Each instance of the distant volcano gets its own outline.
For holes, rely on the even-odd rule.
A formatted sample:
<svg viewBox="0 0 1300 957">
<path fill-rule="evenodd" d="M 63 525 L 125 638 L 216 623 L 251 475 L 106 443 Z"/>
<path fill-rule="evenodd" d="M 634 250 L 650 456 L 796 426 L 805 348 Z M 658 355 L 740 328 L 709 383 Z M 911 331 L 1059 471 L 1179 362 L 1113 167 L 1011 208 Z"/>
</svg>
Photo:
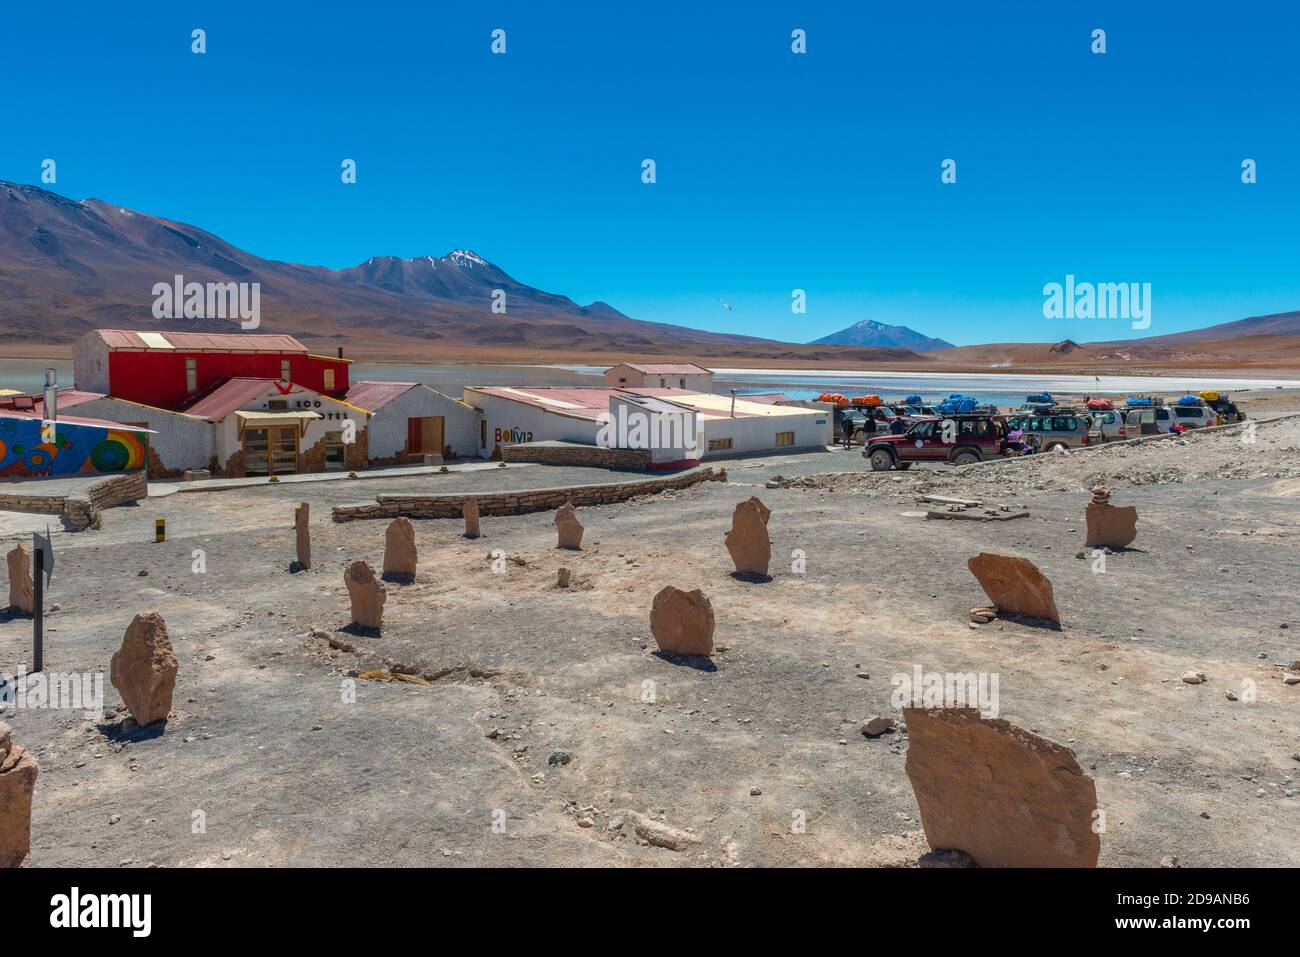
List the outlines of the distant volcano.
<svg viewBox="0 0 1300 957">
<path fill-rule="evenodd" d="M 927 337 L 907 327 L 890 325 L 870 320 L 864 320 L 830 335 L 813 341 L 813 344 L 903 348 L 916 352 L 924 352 L 953 348 L 953 344 L 937 338 Z"/>
</svg>

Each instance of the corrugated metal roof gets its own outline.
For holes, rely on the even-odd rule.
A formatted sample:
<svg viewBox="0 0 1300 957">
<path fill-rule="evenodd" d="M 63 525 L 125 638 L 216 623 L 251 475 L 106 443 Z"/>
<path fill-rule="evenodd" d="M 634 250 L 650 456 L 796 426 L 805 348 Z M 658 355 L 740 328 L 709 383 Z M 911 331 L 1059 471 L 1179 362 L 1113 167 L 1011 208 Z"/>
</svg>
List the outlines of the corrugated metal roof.
<svg viewBox="0 0 1300 957">
<path fill-rule="evenodd" d="M 130 330 L 100 329 L 91 334 L 99 336 L 112 349 L 122 349 L 150 351 L 228 352 L 288 354 L 307 354 L 307 348 L 292 336 L 279 334 L 236 334 L 181 332 L 138 332 Z"/>
<path fill-rule="evenodd" d="M 361 381 L 351 385 L 343 400 L 349 404 L 370 412 L 376 411 L 421 383 L 413 382 L 386 381 Z"/>
<path fill-rule="evenodd" d="M 102 427 L 123 431 L 155 433 L 155 430 L 143 427 L 126 425 L 113 421 L 93 418 L 66 416 L 60 414 L 56 422 L 61 423 Z M 0 410 L 0 418 L 13 418 L 29 420 L 43 420 L 43 416 L 32 413 L 9 410 Z"/>
<path fill-rule="evenodd" d="M 275 380 L 251 378 L 230 378 L 210 392 L 180 410 L 186 414 L 206 419 L 213 422 L 221 420 L 244 405 L 261 397 L 273 387 Z"/>
<path fill-rule="evenodd" d="M 84 403 L 104 398 L 103 394 L 70 389 L 58 390 L 57 408 L 59 412 L 63 410 L 73 408 Z M 12 404 L 14 397 L 25 399 L 32 398 L 32 411 L 39 415 L 44 415 L 44 398 L 43 394 L 28 396 L 19 393 L 14 396 L 6 396 L 0 399 L 0 410 Z"/>
</svg>

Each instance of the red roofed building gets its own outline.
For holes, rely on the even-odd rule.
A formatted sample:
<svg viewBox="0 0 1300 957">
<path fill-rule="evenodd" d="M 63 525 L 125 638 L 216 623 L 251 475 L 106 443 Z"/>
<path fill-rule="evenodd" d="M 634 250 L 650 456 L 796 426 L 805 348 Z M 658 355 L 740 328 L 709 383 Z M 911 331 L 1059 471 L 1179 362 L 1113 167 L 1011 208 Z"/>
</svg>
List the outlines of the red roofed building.
<svg viewBox="0 0 1300 957">
<path fill-rule="evenodd" d="M 691 363 L 666 363 L 656 364 L 624 362 L 606 370 L 604 374 L 605 384 L 612 388 L 678 388 L 708 393 L 712 391 L 713 375 L 712 371 Z"/>
<path fill-rule="evenodd" d="M 191 332 L 146 332 L 107 329 L 91 331 L 78 339 L 73 348 L 76 388 L 163 409 L 176 410 L 223 381 L 236 377 L 291 381 L 327 396 L 341 397 L 349 390 L 348 360 L 312 355 L 293 336 L 269 334 L 218 334 Z"/>
</svg>

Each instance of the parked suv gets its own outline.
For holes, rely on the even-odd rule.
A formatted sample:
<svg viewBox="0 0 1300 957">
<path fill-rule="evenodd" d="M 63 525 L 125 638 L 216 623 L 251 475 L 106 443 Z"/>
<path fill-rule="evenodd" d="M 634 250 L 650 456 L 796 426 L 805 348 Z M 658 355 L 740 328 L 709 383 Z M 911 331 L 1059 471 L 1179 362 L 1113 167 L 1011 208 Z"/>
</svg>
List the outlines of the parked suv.
<svg viewBox="0 0 1300 957">
<path fill-rule="evenodd" d="M 1173 423 L 1188 428 L 1201 428 L 1218 424 L 1218 417 L 1214 410 L 1205 405 L 1186 405 L 1174 404 L 1168 407 L 1174 415 Z"/>
<path fill-rule="evenodd" d="M 946 461 L 954 465 L 965 465 L 1002 455 L 1002 444 L 1007 434 L 1007 424 L 1004 416 L 981 414 L 958 414 L 941 418 L 929 418 L 916 422 L 902 435 L 878 435 L 870 438 L 862 454 L 876 471 L 908 468 L 916 461 Z"/>
<path fill-rule="evenodd" d="M 1127 409 L 1125 413 L 1125 429 L 1127 437 L 1132 437 L 1170 433 L 1174 419 L 1169 407 L 1163 406 L 1135 408 Z"/>
<path fill-rule="evenodd" d="M 1102 443 L 1126 438 L 1123 412 L 1114 410 L 1094 410 L 1089 413 L 1090 423 L 1088 435 L 1091 443 Z"/>
<path fill-rule="evenodd" d="M 1089 446 L 1089 421 L 1086 415 L 1071 413 L 1054 413 L 1042 415 L 1017 415 L 1007 421 L 1011 429 L 1019 428 L 1028 434 L 1033 434 L 1038 437 L 1041 449 L 1045 452 Z"/>
</svg>

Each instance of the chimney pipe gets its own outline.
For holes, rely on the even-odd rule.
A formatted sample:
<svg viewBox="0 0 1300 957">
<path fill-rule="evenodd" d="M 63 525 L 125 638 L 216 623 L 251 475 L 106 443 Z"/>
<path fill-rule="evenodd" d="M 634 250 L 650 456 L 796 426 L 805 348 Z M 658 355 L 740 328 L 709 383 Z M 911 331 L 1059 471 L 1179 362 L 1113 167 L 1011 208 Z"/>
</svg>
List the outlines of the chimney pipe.
<svg viewBox="0 0 1300 957">
<path fill-rule="evenodd" d="M 337 355 L 339 359 L 343 359 L 343 347 L 338 345 L 337 350 Z"/>
</svg>

